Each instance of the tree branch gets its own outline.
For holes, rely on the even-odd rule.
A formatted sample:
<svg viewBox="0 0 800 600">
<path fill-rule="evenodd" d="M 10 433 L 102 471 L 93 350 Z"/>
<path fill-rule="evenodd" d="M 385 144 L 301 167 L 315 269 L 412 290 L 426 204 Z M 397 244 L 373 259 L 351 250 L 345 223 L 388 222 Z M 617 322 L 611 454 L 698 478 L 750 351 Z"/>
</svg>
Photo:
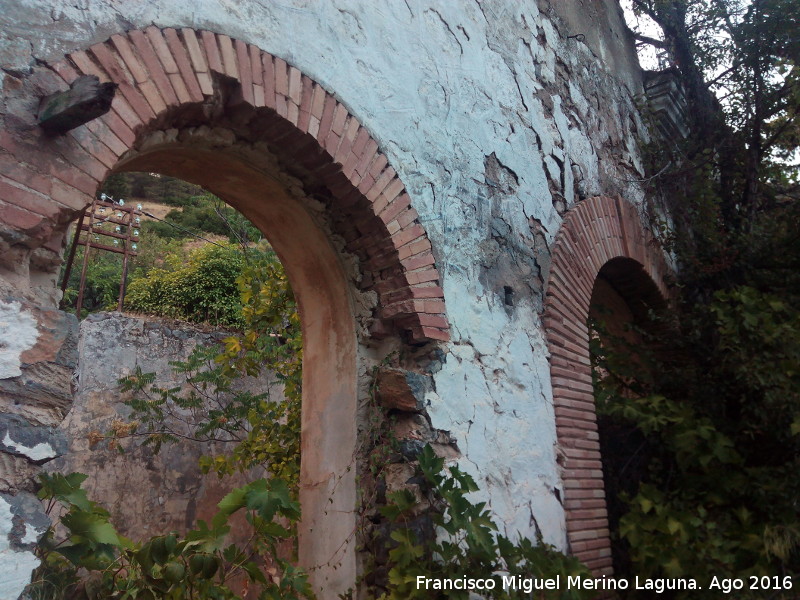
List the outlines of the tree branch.
<svg viewBox="0 0 800 600">
<path fill-rule="evenodd" d="M 640 33 L 634 32 L 634 36 L 636 40 L 665 50 L 668 49 L 668 45 L 664 41 L 653 38 Z"/>
</svg>

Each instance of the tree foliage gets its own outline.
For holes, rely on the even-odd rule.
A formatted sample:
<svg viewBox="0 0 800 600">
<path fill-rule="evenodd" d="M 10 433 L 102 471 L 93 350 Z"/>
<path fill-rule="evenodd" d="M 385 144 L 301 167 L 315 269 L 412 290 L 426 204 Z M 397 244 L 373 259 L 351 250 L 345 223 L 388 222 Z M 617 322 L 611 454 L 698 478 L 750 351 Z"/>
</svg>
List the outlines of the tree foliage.
<svg viewBox="0 0 800 600">
<path fill-rule="evenodd" d="M 800 572 L 800 514 L 797 510 L 800 464 L 800 246 L 796 231 L 800 216 L 796 149 L 800 90 L 798 76 L 800 3 L 781 0 L 701 0 L 633 0 L 634 8 L 660 25 L 663 41 L 655 41 L 667 54 L 687 96 L 689 135 L 686 140 L 658 140 L 651 149 L 652 194 L 665 196 L 675 227 L 667 242 L 678 264 L 673 311 L 653 317 L 657 326 L 640 332 L 650 344 L 635 346 L 608 333 L 601 323 L 593 323 L 598 336 L 594 344 L 595 392 L 606 440 L 613 436 L 613 452 L 603 451 L 607 477 L 615 479 L 616 498 L 610 498 L 610 512 L 617 523 L 622 552 L 614 566 L 623 574 L 657 577 L 694 577 L 707 582 L 711 573 L 724 577 L 781 576 Z M 795 590 L 777 587 L 769 593 L 772 598 L 796 598 Z M 718 597 L 721 591 L 706 588 L 685 598 Z M 767 598 L 765 590 L 744 590 L 737 597 Z"/>
<path fill-rule="evenodd" d="M 152 269 L 145 275 L 132 280 L 128 287 L 125 306 L 132 311 L 202 323 L 207 322 L 227 327 L 242 328 L 244 323 L 238 289 L 237 279 L 241 276 L 246 264 L 245 259 L 238 247 L 232 244 L 203 246 L 191 252 L 185 257 L 179 254 L 166 256 L 162 267 Z"/>
<path fill-rule="evenodd" d="M 659 185 L 671 180 L 679 185 L 671 192 L 684 195 L 671 204 L 688 222 L 681 223 L 691 230 L 692 204 L 709 203 L 715 206 L 720 228 L 732 233 L 749 231 L 754 217 L 788 200 L 797 200 L 800 196 L 797 165 L 790 165 L 797 147 L 800 99 L 800 43 L 796 32 L 800 29 L 800 6 L 793 0 L 633 0 L 634 11 L 652 19 L 663 32 L 663 42 L 657 42 L 668 54 L 688 99 L 689 107 L 685 115 L 691 130 L 689 139 L 679 147 L 679 156 L 673 156 L 673 168 L 666 170 Z"/>
<path fill-rule="evenodd" d="M 535 542 L 525 538 L 515 541 L 499 533 L 485 502 L 473 502 L 469 495 L 480 490 L 473 478 L 453 464 L 445 471 L 444 459 L 438 457 L 428 444 L 419 455 L 419 478 L 432 508 L 430 525 L 436 527 L 437 533 L 430 532 L 427 539 L 420 539 L 419 528 L 410 525 L 419 521 L 419 504 L 411 490 L 401 490 L 390 495 L 390 502 L 380 511 L 395 524 L 391 536 L 394 546 L 389 552 L 391 566 L 381 600 L 456 598 L 466 599 L 474 597 L 508 599 L 540 598 L 544 600 L 575 600 L 594 598 L 596 591 L 567 586 L 567 577 L 591 578 L 590 571 L 573 557 L 568 557 L 540 539 Z M 481 578 L 494 578 L 496 589 L 486 590 L 465 589 L 436 590 L 431 586 L 418 586 L 418 578 L 459 580 Z M 557 590 L 534 590 L 502 585 L 502 576 L 525 580 L 544 580 L 559 577 L 561 584 Z"/>
</svg>

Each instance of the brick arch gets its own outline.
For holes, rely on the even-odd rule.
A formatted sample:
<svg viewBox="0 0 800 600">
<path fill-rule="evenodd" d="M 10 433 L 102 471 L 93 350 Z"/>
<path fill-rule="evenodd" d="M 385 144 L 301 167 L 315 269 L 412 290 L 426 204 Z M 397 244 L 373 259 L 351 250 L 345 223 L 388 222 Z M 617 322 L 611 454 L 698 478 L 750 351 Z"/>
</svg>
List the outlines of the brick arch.
<svg viewBox="0 0 800 600">
<path fill-rule="evenodd" d="M 587 322 L 594 283 L 604 265 L 618 265 L 621 257 L 640 268 L 641 276 L 651 280 L 646 287 L 655 287 L 664 299 L 668 296 L 665 282 L 668 266 L 652 234 L 643 227 L 635 206 L 621 199 L 602 196 L 585 200 L 567 213 L 555 241 L 544 310 L 544 324 L 549 351 L 557 436 L 563 459 L 564 502 L 569 550 L 599 575 L 612 573 L 612 560 L 589 353 L 589 334 Z"/>
<path fill-rule="evenodd" d="M 329 92 L 283 60 L 239 40 L 206 31 L 149 28 L 128 32 L 70 54 L 55 64 L 37 66 L 28 77 L 18 80 L 0 136 L 0 270 L 15 268 L 16 282 L 54 291 L 66 225 L 89 203 L 110 171 L 138 165 L 157 168 L 157 160 L 171 155 L 192 165 L 172 172 L 228 171 L 230 182 L 250 181 L 251 187 L 226 193 L 233 201 L 248 201 L 259 226 L 274 229 L 269 236 L 279 254 L 291 257 L 285 264 L 303 315 L 304 346 L 301 486 L 300 563 L 310 568 L 311 582 L 327 599 L 346 593 L 357 579 L 358 563 L 355 546 L 357 490 L 353 462 L 357 451 L 358 343 L 351 289 L 341 256 L 312 214 L 270 173 L 232 151 L 215 153 L 213 145 L 199 149 L 180 137 L 183 132 L 204 130 L 224 141 L 232 136 L 252 150 L 264 143 L 280 169 L 305 186 L 303 192 L 324 203 L 334 231 L 350 253 L 358 256 L 362 290 L 374 292 L 379 300 L 370 333 L 375 338 L 402 336 L 413 345 L 450 338 L 443 293 L 429 240 L 403 184 L 367 129 Z M 52 137 L 38 127 L 35 116 L 40 97 L 63 90 L 81 75 L 91 75 L 118 85 L 110 112 L 62 135 Z M 16 254 L 3 252 L 13 246 Z"/>
<path fill-rule="evenodd" d="M 81 75 L 96 75 L 102 82 L 111 81 L 119 86 L 110 112 L 58 139 L 50 139 L 37 130 L 27 131 L 25 141 L 6 135 L 1 146 L 12 153 L 30 158 L 31 173 L 26 165 L 9 168 L 0 162 L 0 173 L 14 181 L 12 193 L 0 196 L 6 205 L 15 205 L 7 221 L 41 239 L 90 202 L 100 182 L 127 152 L 135 147 L 142 131 L 207 121 L 215 103 L 242 123 L 258 120 L 261 140 L 275 146 L 285 165 L 326 196 L 337 233 L 346 240 L 346 249 L 360 258 L 363 289 L 376 292 L 380 305 L 371 333 L 380 339 L 399 329 L 414 343 L 450 339 L 444 297 L 429 240 L 402 182 L 368 130 L 333 94 L 286 62 L 248 43 L 208 31 L 150 27 L 142 31 L 133 30 L 74 53 L 49 67 L 58 78 L 37 74 L 39 87 L 49 91 L 63 88 Z M 49 241 L 52 250 L 61 241 Z"/>
</svg>

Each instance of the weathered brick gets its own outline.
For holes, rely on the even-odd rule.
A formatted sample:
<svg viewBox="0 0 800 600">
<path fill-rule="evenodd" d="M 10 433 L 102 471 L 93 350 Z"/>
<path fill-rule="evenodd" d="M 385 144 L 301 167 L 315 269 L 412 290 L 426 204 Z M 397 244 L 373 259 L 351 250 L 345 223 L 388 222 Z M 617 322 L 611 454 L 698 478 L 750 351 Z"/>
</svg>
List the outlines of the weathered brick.
<svg viewBox="0 0 800 600">
<path fill-rule="evenodd" d="M 265 105 L 270 108 L 275 109 L 276 107 L 275 71 L 274 59 L 272 55 L 267 53 L 262 53 L 262 60 L 264 88 Z"/>
<path fill-rule="evenodd" d="M 253 92 L 253 83 L 252 72 L 247 44 L 240 40 L 236 40 L 234 44 L 235 48 L 235 54 L 241 86 L 242 94 L 245 102 L 255 106 L 255 100 Z"/>
<path fill-rule="evenodd" d="M 424 313 L 422 313 L 416 316 L 418 321 L 422 326 L 434 327 L 443 330 L 447 329 L 449 326 L 447 319 L 439 315 L 435 315 Z"/>
<path fill-rule="evenodd" d="M 340 146 L 334 158 L 337 162 L 342 163 L 349 154 L 352 147 L 355 141 L 360 125 L 356 117 L 350 116 L 347 121 Z"/>
<path fill-rule="evenodd" d="M 14 183 L 10 180 L 0 176 L 0 200 L 9 204 L 46 218 L 54 218 L 65 205 L 61 207 L 49 198 L 49 197 Z M 18 217 L 22 218 L 25 216 L 19 213 Z M 31 220 L 26 218 L 26 221 Z"/>
<path fill-rule="evenodd" d="M 392 200 L 379 214 L 380 219 L 385 223 L 388 223 L 395 219 L 401 212 L 410 206 L 410 197 L 405 192 Z M 384 192 L 383 196 L 389 197 L 391 195 Z M 402 189 L 402 182 L 400 182 L 400 189 Z M 390 184 L 389 188 L 394 187 Z M 395 190 L 398 186 L 394 186 Z"/>
<path fill-rule="evenodd" d="M 41 225 L 43 220 L 42 216 L 21 208 L 11 203 L 0 202 L 0 221 L 11 228 L 26 232 L 33 230 Z M 4 200 L 5 196 L 2 182 L 0 182 L 0 200 Z"/>
<path fill-rule="evenodd" d="M 124 35 L 116 34 L 111 37 L 111 42 L 124 63 L 128 71 L 136 83 L 141 83 L 149 80 L 149 76 L 145 67 L 139 60 L 132 47 L 129 39 Z"/>
<path fill-rule="evenodd" d="M 180 74 L 176 73 L 177 74 L 170 74 L 168 77 L 177 97 L 179 103 L 182 104 L 191 102 L 191 97 L 187 87 L 186 86 L 183 79 Z"/>
<path fill-rule="evenodd" d="M 74 187 L 91 196 L 95 194 L 99 186 L 99 180 L 93 178 L 81 171 L 73 168 L 61 159 L 56 159 L 51 163 L 49 173 L 54 177 Z"/>
<path fill-rule="evenodd" d="M 223 73 L 228 76 L 238 80 L 240 77 L 238 67 L 236 61 L 236 54 L 233 47 L 233 43 L 230 37 L 224 34 L 216 34 L 220 51 Z"/>
<path fill-rule="evenodd" d="M 337 103 L 333 116 L 333 120 L 330 129 L 340 136 L 344 134 L 344 127 L 348 114 L 347 110 L 343 104 Z"/>
<path fill-rule="evenodd" d="M 89 153 L 106 167 L 111 170 L 116 164 L 118 156 L 86 127 L 79 127 L 69 131 L 67 135 L 77 141 L 83 151 Z"/>
<path fill-rule="evenodd" d="M 166 106 L 161 98 L 152 82 L 145 82 L 134 87 L 126 83 L 120 84 L 118 88 L 121 96 L 135 114 L 140 124 L 146 123 L 153 119 L 157 113 L 165 110 Z M 117 108 L 121 117 L 126 119 L 123 106 Z M 116 106 L 117 96 L 111 106 Z"/>
<path fill-rule="evenodd" d="M 351 179 L 352 182 L 357 182 L 358 184 L 357 188 L 359 192 L 363 194 L 371 188 L 374 184 L 373 178 L 369 175 L 365 176 L 359 180 L 359 176 L 355 172 Z"/>
<path fill-rule="evenodd" d="M 103 119 L 98 118 L 90 121 L 85 125 L 89 130 L 108 147 L 115 157 L 119 157 L 123 153 L 128 150 L 128 145 L 123 142 L 107 125 Z"/>
<path fill-rule="evenodd" d="M 378 150 L 378 145 L 376 141 L 370 138 L 366 143 L 359 159 L 355 166 L 355 170 L 360 174 L 363 175 L 367 174 L 372 163 L 380 154 Z"/>
<path fill-rule="evenodd" d="M 168 107 L 178 104 L 177 96 L 159 60 L 148 39 L 144 33 L 136 30 L 131 30 L 128 34 L 131 41 L 148 72 L 150 77 L 155 84 Z"/>
<path fill-rule="evenodd" d="M 76 78 L 80 76 L 76 69 L 65 60 L 62 60 L 50 65 L 51 69 L 68 84 L 71 84 Z"/>
<path fill-rule="evenodd" d="M 197 77 L 191 63 L 187 48 L 181 41 L 176 30 L 171 28 L 166 28 L 163 32 L 164 37 L 174 59 L 189 95 L 189 101 L 194 102 L 203 102 L 203 94 Z M 193 38 L 196 45 L 196 37 Z"/>
<path fill-rule="evenodd" d="M 254 106 L 258 108 L 266 106 L 265 96 L 264 93 L 264 89 L 262 85 L 254 84 L 253 86 Z"/>
<path fill-rule="evenodd" d="M 288 101 L 287 104 L 287 120 L 295 126 L 299 125 L 298 124 L 299 118 L 299 107 L 292 102 Z M 333 140 L 330 142 L 326 140 L 326 148 L 330 145 L 334 148 L 338 145 L 338 137 L 334 144 Z M 328 149 L 330 153 L 333 153 L 333 150 Z"/>
<path fill-rule="evenodd" d="M 205 45 L 205 41 L 201 44 L 197 37 L 197 33 L 193 29 L 183 28 L 181 31 L 181 36 L 183 40 L 187 51 L 201 91 L 204 96 L 209 96 L 213 95 L 213 86 L 210 74 L 210 67 L 207 61 L 204 51 Z"/>
<path fill-rule="evenodd" d="M 444 298 L 444 293 L 441 287 L 437 285 L 424 284 L 422 285 L 415 285 L 410 287 L 410 292 L 413 298 L 418 298 L 422 299 L 429 298 Z"/>
<path fill-rule="evenodd" d="M 11 180 L 42 194 L 49 195 L 52 185 L 52 178 L 48 176 L 39 173 L 23 163 L 17 158 L 4 152 L 0 154 L 0 173 Z"/>
<path fill-rule="evenodd" d="M 154 26 L 151 26 L 145 29 L 145 32 L 155 53 L 164 69 L 167 74 L 174 74 L 179 72 L 178 66 L 172 54 L 172 53 L 163 36 L 161 30 Z"/>
<path fill-rule="evenodd" d="M 215 71 L 219 73 L 225 73 L 222 63 L 219 46 L 216 35 L 212 32 L 204 30 L 199 33 L 202 41 L 206 59 L 210 72 Z"/>
<path fill-rule="evenodd" d="M 53 184 L 50 197 L 54 200 L 74 210 L 80 210 L 92 201 L 92 197 L 60 181 L 56 180 Z"/>
<path fill-rule="evenodd" d="M 281 95 L 285 97 L 289 95 L 288 76 L 288 64 L 281 58 L 275 57 L 274 63 L 275 75 L 275 92 L 277 95 Z"/>
<path fill-rule="evenodd" d="M 396 173 L 392 167 L 387 167 L 375 181 L 375 183 L 366 194 L 367 198 L 370 202 L 375 202 L 384 191 L 389 183 L 393 180 Z M 386 157 L 382 155 L 382 160 L 377 160 L 374 162 L 385 162 Z M 371 168 L 369 172 L 373 172 Z"/>
<path fill-rule="evenodd" d="M 104 180 L 108 173 L 109 168 L 101 162 L 91 153 L 80 148 L 76 148 L 66 156 L 68 162 L 96 180 L 100 181 Z"/>
<path fill-rule="evenodd" d="M 419 334 L 414 338 L 418 341 L 435 340 L 446 342 L 450 340 L 450 335 L 447 330 L 426 326 L 421 326 Z"/>
<path fill-rule="evenodd" d="M 319 131 L 319 126 L 320 124 L 318 119 L 312 115 L 309 119 L 308 133 L 316 139 Z"/>
<path fill-rule="evenodd" d="M 405 260 L 406 258 L 431 249 L 431 244 L 427 237 L 421 237 L 420 239 L 404 246 L 398 250 L 398 256 L 401 260 Z"/>
<path fill-rule="evenodd" d="M 303 91 L 301 75 L 300 71 L 293 67 L 289 67 L 288 76 L 288 97 L 293 103 L 299 107 L 301 103 L 302 91 Z"/>
<path fill-rule="evenodd" d="M 118 61 L 118 55 L 112 51 L 106 43 L 99 43 L 90 47 L 90 52 L 108 75 L 110 80 L 117 83 L 125 81 L 131 84 L 135 83 L 133 76 L 126 67 L 124 62 Z"/>
<path fill-rule="evenodd" d="M 330 130 L 333 120 L 333 116 L 337 102 L 333 96 L 327 96 L 321 119 L 320 120 L 320 126 L 319 131 L 316 137 L 318 140 L 323 141 L 327 136 Z"/>
<path fill-rule="evenodd" d="M 311 114 L 319 120 L 321 121 L 324 110 L 327 93 L 319 84 L 314 84 L 311 108 Z"/>
<path fill-rule="evenodd" d="M 440 279 L 438 271 L 434 268 L 427 268 L 407 273 L 407 278 L 408 282 L 413 285 L 416 284 L 434 281 L 439 281 Z"/>
<path fill-rule="evenodd" d="M 314 90 L 314 85 L 311 79 L 303 75 L 301 81 L 302 89 L 301 93 L 300 114 L 298 121 L 298 126 L 302 131 L 307 132 L 311 114 L 311 108 Z"/>
<path fill-rule="evenodd" d="M 286 97 L 280 94 L 275 94 L 276 105 L 275 109 L 278 114 L 285 119 L 288 117 L 288 110 L 287 101 Z"/>
<path fill-rule="evenodd" d="M 435 261 L 432 253 L 422 253 L 403 261 L 404 268 L 410 271 L 429 265 L 433 265 Z"/>
</svg>

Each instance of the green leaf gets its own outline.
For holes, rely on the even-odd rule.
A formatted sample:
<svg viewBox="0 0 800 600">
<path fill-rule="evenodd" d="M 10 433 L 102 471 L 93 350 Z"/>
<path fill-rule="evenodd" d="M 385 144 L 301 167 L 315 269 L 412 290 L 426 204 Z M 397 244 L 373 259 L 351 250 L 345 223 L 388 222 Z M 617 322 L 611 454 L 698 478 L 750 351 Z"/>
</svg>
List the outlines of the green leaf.
<svg viewBox="0 0 800 600">
<path fill-rule="evenodd" d="M 108 521 L 106 517 L 99 515 L 82 511 L 78 511 L 69 513 L 62 518 L 62 524 L 69 529 L 72 534 L 79 536 L 91 542 L 99 544 L 105 544 L 122 547 L 122 543 L 114 527 Z"/>
</svg>

